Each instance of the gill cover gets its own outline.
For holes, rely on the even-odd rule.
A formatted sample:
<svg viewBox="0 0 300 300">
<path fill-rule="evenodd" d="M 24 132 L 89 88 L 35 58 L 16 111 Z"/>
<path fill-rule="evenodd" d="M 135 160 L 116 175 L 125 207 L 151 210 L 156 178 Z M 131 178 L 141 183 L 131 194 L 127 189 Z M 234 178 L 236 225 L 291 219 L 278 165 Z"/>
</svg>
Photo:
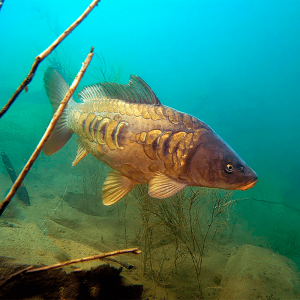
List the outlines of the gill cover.
<svg viewBox="0 0 300 300">
<path fill-rule="evenodd" d="M 212 130 L 205 133 L 201 138 L 201 143 L 191 159 L 189 167 L 190 171 L 190 177 L 194 185 L 198 185 L 207 187 L 218 188 L 233 190 L 239 189 L 240 190 L 244 190 L 253 186 L 257 180 L 257 175 L 238 155 L 230 146 L 226 143 Z"/>
</svg>

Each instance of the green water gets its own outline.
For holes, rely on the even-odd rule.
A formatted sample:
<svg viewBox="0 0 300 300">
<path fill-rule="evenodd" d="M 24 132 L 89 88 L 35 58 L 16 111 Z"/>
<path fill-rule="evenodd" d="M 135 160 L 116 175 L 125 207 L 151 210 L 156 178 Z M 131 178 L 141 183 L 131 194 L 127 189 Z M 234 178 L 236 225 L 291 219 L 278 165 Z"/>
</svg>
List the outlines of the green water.
<svg viewBox="0 0 300 300">
<path fill-rule="evenodd" d="M 76 75 L 91 47 L 95 47 L 95 56 L 79 87 L 105 80 L 114 80 L 127 84 L 130 74 L 138 75 L 148 83 L 163 104 L 193 115 L 210 125 L 258 174 L 258 182 L 252 190 L 230 194 L 230 199 L 238 200 L 223 211 L 226 225 L 219 230 L 215 240 L 215 250 L 222 255 L 229 249 L 247 244 L 261 247 L 288 258 L 296 265 L 300 264 L 299 248 L 300 244 L 299 163 L 300 129 L 299 113 L 300 43 L 298 37 L 300 33 L 300 1 L 167 1 L 127 1 L 113 0 L 101 2 L 82 24 L 59 46 L 54 54 L 40 64 L 27 93 L 23 92 L 0 121 L 0 151 L 4 151 L 10 158 L 16 170 L 20 171 L 37 145 L 51 118 L 52 110 L 43 85 L 43 74 L 52 61 L 61 63 L 70 81 Z M 52 43 L 82 12 L 88 4 L 81 1 L 53 1 L 47 2 L 5 0 L 0 12 L 0 104 L 2 108 L 29 71 L 35 57 Z M 76 166 L 71 167 L 77 151 L 76 136 L 64 148 L 49 158 L 41 153 L 24 182 L 33 203 L 29 208 L 16 199 L 0 219 L 25 227 L 33 222 L 44 233 L 41 224 L 48 217 L 69 191 L 82 196 L 83 202 L 76 205 L 85 213 L 84 206 L 92 206 L 95 210 L 108 209 L 101 206 L 101 185 L 109 169 L 89 156 Z M 137 237 L 137 227 L 141 227 L 141 208 L 131 193 L 125 203 L 120 202 L 119 207 L 103 212 L 106 224 L 118 231 L 119 238 L 107 248 L 114 251 L 117 245 L 147 247 Z M 164 243 L 158 232 L 155 255 L 173 257 L 169 252 L 173 245 L 170 236 Z M 180 276 L 172 278 L 172 286 L 156 283 L 159 287 L 172 290 L 172 296 L 164 296 L 167 300 L 175 296 L 185 298 L 174 288 L 188 272 L 183 266 L 179 272 Z M 0 166 L 0 199 L 5 196 L 12 184 L 1 161 Z M 216 278 L 222 278 L 222 272 L 215 267 L 212 272 Z M 206 298 L 217 299 L 217 287 L 214 294 L 203 294 Z M 92 205 L 87 200 L 87 194 L 91 194 L 94 200 Z M 189 281 L 196 286 L 196 276 Z M 203 283 L 203 290 L 213 283 Z M 162 265 L 157 258 L 152 264 Z M 102 246 L 98 243 L 94 248 L 99 250 Z M 129 225 L 124 234 L 126 219 Z M 171 205 L 170 199 L 162 202 Z M 67 212 L 69 202 L 63 207 Z M 88 230 L 94 231 L 91 223 Z M 294 291 L 298 291 L 295 282 Z"/>
</svg>

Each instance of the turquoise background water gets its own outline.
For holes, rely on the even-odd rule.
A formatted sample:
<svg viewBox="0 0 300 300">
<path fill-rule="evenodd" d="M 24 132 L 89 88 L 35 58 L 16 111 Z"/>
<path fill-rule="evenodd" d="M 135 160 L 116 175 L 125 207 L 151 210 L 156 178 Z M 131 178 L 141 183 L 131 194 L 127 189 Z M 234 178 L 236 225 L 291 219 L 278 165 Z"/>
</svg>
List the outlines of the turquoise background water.
<svg viewBox="0 0 300 300">
<path fill-rule="evenodd" d="M 299 208 L 300 130 L 299 106 L 300 94 L 299 84 L 300 72 L 300 2 L 291 0 L 285 1 L 225 1 L 201 0 L 175 1 L 149 0 L 137 1 L 104 0 L 59 47 L 57 55 L 72 75 L 77 73 L 91 47 L 95 47 L 95 53 L 104 58 L 110 71 L 110 66 L 123 69 L 119 83 L 127 83 L 130 74 L 139 75 L 149 84 L 163 104 L 194 115 L 207 123 L 240 154 L 243 159 L 258 173 L 259 180 L 255 187 L 249 191 L 235 193 L 237 198 L 253 197 L 258 200 L 280 203 L 273 204 L 251 200 L 242 201 L 235 208 L 256 236 L 274 236 L 275 223 L 285 237 L 292 231 L 297 233 L 297 245 L 300 245 L 300 237 L 297 232 L 300 224 Z M 89 1 L 12 1 L 6 0 L 0 12 L 0 103 L 2 107 L 28 73 L 35 57 L 52 43 L 56 37 L 72 23 L 88 5 Z M 17 169 L 21 169 L 38 142 L 50 119 L 52 111 L 44 90 L 42 78 L 49 61 L 45 60 L 39 67 L 27 93 L 23 92 L 0 122 L 0 150 L 6 151 L 13 160 Z M 80 86 L 96 83 L 95 72 L 101 61 L 95 57 Z M 70 157 L 62 172 L 68 172 L 77 149 L 74 142 L 73 153 L 62 152 L 61 156 Z M 270 246 L 274 251 L 284 252 L 277 235 L 277 245 Z M 55 158 L 41 156 L 40 160 L 51 162 L 56 169 Z M 1 197 L 9 186 L 0 189 Z M 293 260 L 298 261 L 297 255 L 293 254 Z M 5 170 L 1 166 L 0 171 L 5 175 Z"/>
</svg>

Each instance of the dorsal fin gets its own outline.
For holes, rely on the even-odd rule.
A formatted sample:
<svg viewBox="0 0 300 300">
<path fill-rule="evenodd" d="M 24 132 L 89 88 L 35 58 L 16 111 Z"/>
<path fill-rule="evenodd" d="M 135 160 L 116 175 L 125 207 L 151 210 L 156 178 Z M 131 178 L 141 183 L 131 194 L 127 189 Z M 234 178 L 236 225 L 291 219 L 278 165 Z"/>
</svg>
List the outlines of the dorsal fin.
<svg viewBox="0 0 300 300">
<path fill-rule="evenodd" d="M 130 103 L 141 103 L 159 105 L 161 104 L 159 100 L 154 93 L 147 83 L 137 76 L 131 75 L 130 79 L 128 84 L 107 83 L 108 82 L 96 84 L 84 87 L 82 91 L 78 95 L 81 101 L 92 101 L 97 99 L 108 100 L 114 99 L 123 100 Z"/>
</svg>

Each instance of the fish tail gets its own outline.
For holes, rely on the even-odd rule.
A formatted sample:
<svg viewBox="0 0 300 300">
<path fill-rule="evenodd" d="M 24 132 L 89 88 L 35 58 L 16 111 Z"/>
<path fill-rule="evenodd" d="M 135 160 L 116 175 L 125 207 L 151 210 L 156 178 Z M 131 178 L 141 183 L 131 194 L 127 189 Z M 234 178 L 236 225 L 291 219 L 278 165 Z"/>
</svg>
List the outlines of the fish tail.
<svg viewBox="0 0 300 300">
<path fill-rule="evenodd" d="M 58 107 L 69 89 L 68 85 L 61 75 L 52 67 L 49 67 L 46 71 L 44 75 L 44 81 L 46 92 L 49 98 L 53 108 L 53 114 L 55 113 Z M 51 155 L 56 152 L 65 145 L 72 135 L 73 131 L 69 127 L 67 121 L 68 106 L 73 104 L 69 103 L 67 107 L 64 110 L 48 140 L 43 148 L 43 152 L 47 155 Z M 73 98 L 69 102 L 74 102 Z"/>
</svg>

